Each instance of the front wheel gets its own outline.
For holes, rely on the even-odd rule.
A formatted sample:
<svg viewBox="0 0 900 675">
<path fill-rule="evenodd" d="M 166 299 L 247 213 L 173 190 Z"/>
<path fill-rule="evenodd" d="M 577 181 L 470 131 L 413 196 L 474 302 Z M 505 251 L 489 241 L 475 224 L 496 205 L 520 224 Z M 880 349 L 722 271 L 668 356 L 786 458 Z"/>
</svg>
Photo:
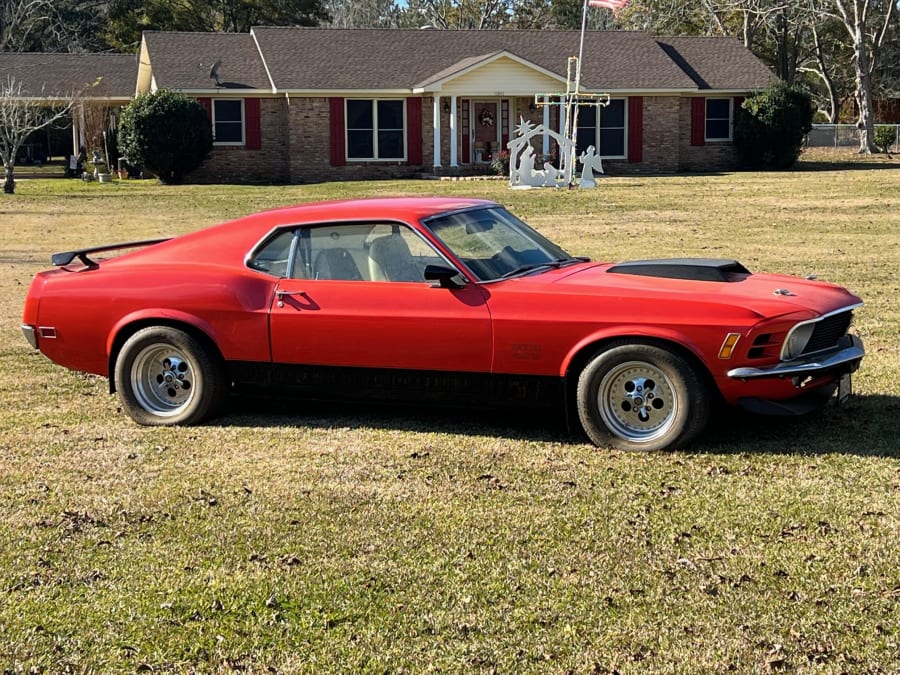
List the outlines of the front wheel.
<svg viewBox="0 0 900 675">
<path fill-rule="evenodd" d="M 592 442 L 599 446 L 609 445 L 625 450 L 651 451 L 684 446 L 705 428 L 709 413 L 709 398 L 705 387 L 690 364 L 678 354 L 652 344 L 616 342 L 593 358 L 582 372 L 578 380 L 577 407 L 582 426 Z"/>
<path fill-rule="evenodd" d="M 126 341 L 121 350 L 115 366 L 115 384 L 123 409 L 136 422 L 143 425 L 189 425 L 199 423 L 217 412 L 225 396 L 225 381 L 219 360 L 191 335 L 175 328 L 159 326 L 140 329 Z"/>
</svg>

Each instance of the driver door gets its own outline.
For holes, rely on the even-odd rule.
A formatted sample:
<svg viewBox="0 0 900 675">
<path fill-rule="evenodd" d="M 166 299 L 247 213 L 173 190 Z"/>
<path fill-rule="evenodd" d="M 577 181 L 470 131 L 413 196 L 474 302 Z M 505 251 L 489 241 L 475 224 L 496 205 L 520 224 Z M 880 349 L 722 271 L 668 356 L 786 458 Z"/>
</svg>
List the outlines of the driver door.
<svg viewBox="0 0 900 675">
<path fill-rule="evenodd" d="M 275 363 L 364 368 L 475 372 L 490 372 L 492 361 L 492 340 L 490 316 L 486 304 L 486 296 L 478 286 L 470 283 L 459 289 L 442 288 L 410 274 L 410 264 L 423 273 L 425 264 L 447 264 L 436 250 L 406 226 L 386 223 L 344 223 L 318 225 L 300 230 L 290 277 L 278 281 L 270 312 L 270 333 L 272 358 Z M 385 246 L 382 237 L 403 237 L 410 258 L 399 261 L 404 246 Z M 377 250 L 391 250 L 390 259 L 376 258 Z M 403 275 L 394 275 L 388 266 L 403 267 Z M 405 279 L 392 282 L 391 277 Z"/>
</svg>

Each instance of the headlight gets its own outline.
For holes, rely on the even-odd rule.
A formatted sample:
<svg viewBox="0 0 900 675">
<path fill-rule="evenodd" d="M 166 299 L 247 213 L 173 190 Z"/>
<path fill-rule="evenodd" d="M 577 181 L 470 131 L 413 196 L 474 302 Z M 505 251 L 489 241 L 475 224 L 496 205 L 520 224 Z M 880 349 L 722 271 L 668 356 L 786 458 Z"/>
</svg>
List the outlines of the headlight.
<svg viewBox="0 0 900 675">
<path fill-rule="evenodd" d="M 791 360 L 796 358 L 802 354 L 808 343 L 813 333 L 815 327 L 815 323 L 800 324 L 793 328 L 788 335 L 783 345 L 781 357 L 782 360 Z"/>
</svg>

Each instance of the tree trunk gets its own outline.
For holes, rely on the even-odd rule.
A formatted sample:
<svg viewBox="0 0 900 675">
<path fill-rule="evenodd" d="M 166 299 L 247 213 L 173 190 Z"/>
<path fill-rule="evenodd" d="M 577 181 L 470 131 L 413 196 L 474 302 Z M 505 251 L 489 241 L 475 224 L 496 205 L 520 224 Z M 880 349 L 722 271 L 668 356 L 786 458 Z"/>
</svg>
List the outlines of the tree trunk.
<svg viewBox="0 0 900 675">
<path fill-rule="evenodd" d="M 14 170 L 15 158 L 15 150 L 11 153 L 4 151 L 2 158 L 4 169 L 4 175 L 3 192 L 6 194 L 14 194 L 15 190 Z"/>
<path fill-rule="evenodd" d="M 855 27 L 854 43 L 855 59 L 854 57 L 857 85 L 856 96 L 859 114 L 858 124 L 860 144 L 859 149 L 859 154 L 870 154 L 878 151 L 874 143 L 874 116 L 873 112 L 871 78 L 869 71 L 868 57 L 866 49 L 864 27 L 858 20 Z"/>
</svg>

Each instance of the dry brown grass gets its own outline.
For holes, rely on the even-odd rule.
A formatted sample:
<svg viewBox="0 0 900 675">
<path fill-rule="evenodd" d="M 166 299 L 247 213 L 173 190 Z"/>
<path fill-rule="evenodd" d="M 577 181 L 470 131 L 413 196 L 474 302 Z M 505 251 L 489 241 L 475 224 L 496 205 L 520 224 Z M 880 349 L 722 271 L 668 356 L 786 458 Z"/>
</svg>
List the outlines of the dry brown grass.
<svg viewBox="0 0 900 675">
<path fill-rule="evenodd" d="M 900 447 L 897 419 L 900 409 L 900 230 L 900 167 L 888 160 L 842 169 L 819 163 L 793 173 L 606 178 L 594 192 L 509 191 L 500 183 L 391 182 L 282 187 L 164 187 L 142 182 L 108 185 L 63 181 L 21 181 L 18 195 L 0 200 L 0 668 L 5 671 L 182 672 L 486 671 L 515 672 L 738 672 L 895 673 L 900 667 Z M 30 350 L 17 330 L 29 276 L 46 266 L 51 252 L 84 245 L 179 233 L 270 206 L 338 195 L 451 193 L 496 198 L 572 251 L 606 259 L 686 255 L 736 257 L 753 269 L 815 274 L 851 287 L 867 301 L 856 322 L 869 350 L 850 406 L 797 422 L 736 417 L 718 421 L 690 452 L 640 455 L 598 450 L 573 438 L 551 420 L 353 406 L 252 403 L 207 427 L 147 430 L 127 421 L 101 379 L 64 371 Z"/>
</svg>

